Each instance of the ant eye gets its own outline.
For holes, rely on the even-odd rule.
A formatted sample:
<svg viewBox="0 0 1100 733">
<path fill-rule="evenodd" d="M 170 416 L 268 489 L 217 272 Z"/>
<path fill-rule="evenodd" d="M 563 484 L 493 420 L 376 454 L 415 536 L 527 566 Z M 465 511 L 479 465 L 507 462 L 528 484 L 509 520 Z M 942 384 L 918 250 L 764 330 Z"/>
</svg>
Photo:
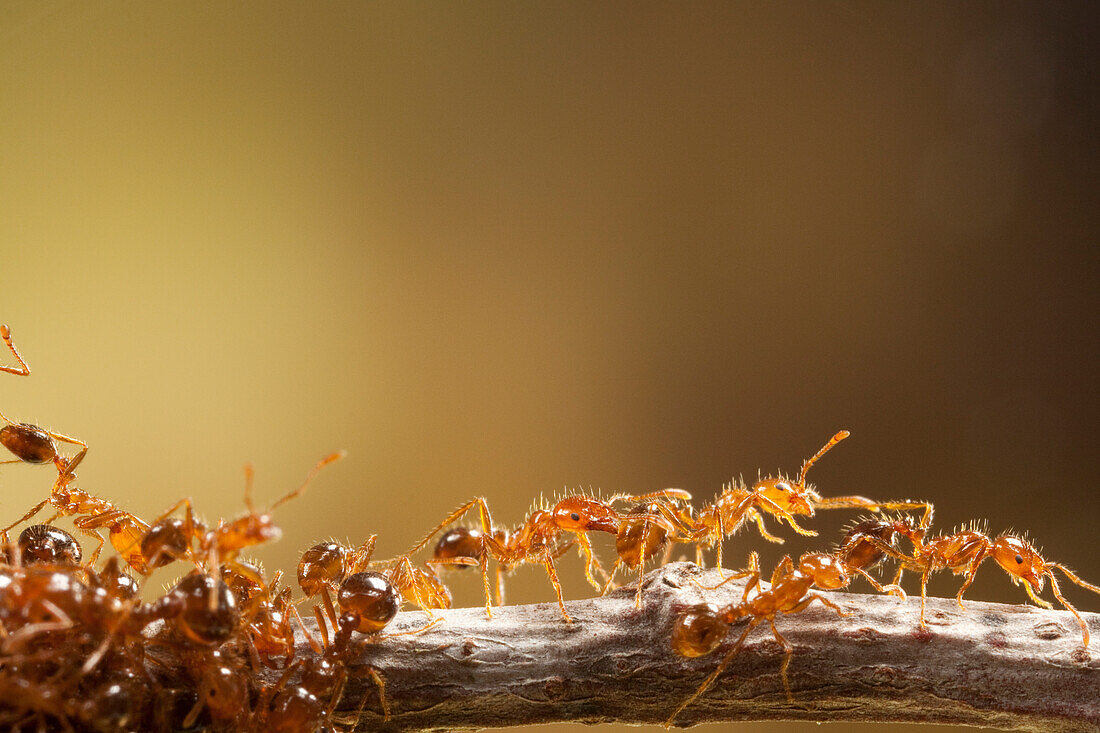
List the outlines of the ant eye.
<svg viewBox="0 0 1100 733">
<path fill-rule="evenodd" d="M 580 517 L 578 513 L 574 512 L 570 516 L 573 521 L 579 521 Z"/>
<path fill-rule="evenodd" d="M 1023 559 L 1021 555 L 1017 554 L 1015 557 L 1015 561 L 1019 564 L 1023 564 Z"/>
</svg>

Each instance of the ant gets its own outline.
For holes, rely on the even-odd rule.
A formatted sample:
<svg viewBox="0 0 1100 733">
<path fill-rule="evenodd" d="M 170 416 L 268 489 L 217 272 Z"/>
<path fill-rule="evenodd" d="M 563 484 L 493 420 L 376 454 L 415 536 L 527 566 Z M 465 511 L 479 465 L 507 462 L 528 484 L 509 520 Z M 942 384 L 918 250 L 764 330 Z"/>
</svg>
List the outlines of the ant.
<svg viewBox="0 0 1100 733">
<path fill-rule="evenodd" d="M 927 541 L 923 540 L 924 526 L 913 532 L 902 533 L 913 543 L 913 555 L 906 555 L 879 539 L 873 538 L 869 540 L 876 548 L 900 562 L 899 577 L 904 568 L 921 573 L 921 597 L 920 628 L 926 628 L 924 614 L 928 578 L 933 572 L 948 570 L 966 577 L 956 596 L 959 607 L 964 608 L 963 595 L 973 582 L 979 567 L 986 559 L 993 558 L 1009 576 L 1013 583 L 1022 586 L 1032 601 L 1044 608 L 1051 609 L 1053 605 L 1036 595 L 1042 592 L 1046 578 L 1050 579 L 1052 592 L 1063 607 L 1075 616 L 1082 631 L 1082 648 L 1088 648 L 1090 636 L 1088 627 L 1074 606 L 1064 598 L 1052 569 L 1059 569 L 1071 582 L 1100 595 L 1100 587 L 1087 582 L 1059 562 L 1047 562 L 1027 539 L 1005 532 L 993 540 L 976 523 L 970 526 L 952 534 L 935 537 Z"/>
<path fill-rule="evenodd" d="M 748 570 L 727 577 L 714 589 L 734 579 L 748 578 L 741 601 L 719 608 L 706 602 L 683 610 L 674 622 L 671 642 L 674 651 L 681 656 L 698 657 L 711 653 L 720 645 L 731 627 L 740 619 L 749 618 L 748 624 L 726 656 L 693 694 L 675 710 L 665 724 L 668 729 L 678 714 L 708 688 L 740 650 L 752 629 L 766 621 L 770 626 L 774 637 L 786 653 L 779 672 L 788 698 L 793 700 L 787 673 L 794 649 L 775 626 L 775 615 L 798 613 L 817 600 L 843 617 L 851 615 L 819 593 L 810 593 L 813 588 L 832 590 L 848 587 L 851 580 L 850 570 L 869 578 L 862 568 L 848 564 L 844 558 L 823 553 L 805 553 L 796 567 L 789 556 L 784 556 L 774 569 L 768 590 L 760 589 L 761 576 L 758 555 L 754 552 L 749 555 Z M 887 586 L 883 590 L 900 591 L 896 586 Z M 748 598 L 755 588 L 757 594 Z"/>
<path fill-rule="evenodd" d="M 794 517 L 800 515 L 813 517 L 816 509 L 854 508 L 903 510 L 908 509 L 923 509 L 929 522 L 933 508 L 928 502 L 898 501 L 879 502 L 860 496 L 848 496 L 824 498 L 805 480 L 808 470 L 836 444 L 850 436 L 849 430 L 840 430 L 819 451 L 803 462 L 797 481 L 782 475 L 760 478 L 750 489 L 741 484 L 729 483 L 712 503 L 703 507 L 696 517 L 685 511 L 680 514 L 682 521 L 690 528 L 692 541 L 697 543 L 697 564 L 702 565 L 703 549 L 717 546 L 716 565 L 721 571 L 723 540 L 737 531 L 746 520 L 753 520 L 764 539 L 781 545 L 784 540 L 769 533 L 764 524 L 762 512 L 770 514 L 787 523 L 797 533 L 804 536 L 816 536 L 817 532 L 800 527 Z"/>
<path fill-rule="evenodd" d="M 75 529 L 96 540 L 98 544 L 89 559 L 89 565 L 95 565 L 105 541 L 98 530 L 106 527 L 112 544 L 129 566 L 143 574 L 147 572 L 147 562 L 140 549 L 141 540 L 149 529 L 149 525 L 133 514 L 120 509 L 107 500 L 97 497 L 82 489 L 74 488 L 69 485 L 76 477 L 74 470 L 87 453 L 86 445 L 73 459 L 69 461 L 54 483 L 49 497 L 33 507 L 22 517 L 0 531 L 5 533 L 15 526 L 33 517 L 49 503 L 57 510 L 47 523 L 51 523 L 60 516 L 81 515 L 74 522 Z"/>
<path fill-rule="evenodd" d="M 53 462 L 60 473 L 65 472 L 69 463 L 60 453 L 55 440 L 81 446 L 84 451 L 88 447 L 84 441 L 61 434 L 52 432 L 35 425 L 24 423 L 16 423 L 0 412 L 0 417 L 6 424 L 0 431 L 0 443 L 17 457 L 13 460 L 0 461 L 0 463 L 11 463 L 24 462 L 34 464 Z M 20 364 L 20 368 L 0 366 L 0 371 L 20 376 L 29 376 L 31 371 L 12 342 L 10 328 L 5 324 L 0 324 L 0 336 Z"/>
<path fill-rule="evenodd" d="M 622 517 L 611 505 L 615 501 L 625 499 L 645 499 L 663 496 L 665 491 L 636 497 L 619 493 L 605 502 L 590 496 L 577 494 L 566 496 L 550 508 L 541 508 L 531 512 L 519 528 L 510 532 L 494 527 L 488 507 L 483 498 L 475 498 L 455 510 L 405 555 L 410 556 L 426 545 L 431 538 L 476 506 L 482 527 L 476 535 L 451 535 L 446 546 L 438 545 L 434 562 L 459 555 L 448 554 L 465 545 L 461 551 L 472 553 L 464 556 L 476 559 L 481 569 L 488 617 L 492 615 L 492 599 L 488 577 L 488 562 L 491 557 L 498 562 L 497 575 L 498 595 L 502 595 L 502 575 L 525 563 L 538 563 L 543 565 L 555 590 L 563 618 L 568 624 L 573 622 L 565 607 L 561 586 L 553 563 L 570 545 L 562 546 L 562 534 L 567 533 L 575 536 L 569 543 L 576 542 L 585 558 L 585 575 L 589 583 L 598 590 L 604 589 L 593 577 L 593 569 L 599 569 L 587 532 L 598 531 L 617 534 Z M 653 521 L 665 521 L 658 516 Z"/>
<path fill-rule="evenodd" d="M 356 571 L 345 574 L 339 582 L 337 597 L 340 614 L 333 622 L 334 636 L 317 658 L 304 662 L 305 670 L 298 684 L 288 687 L 289 670 L 278 683 L 267 722 L 276 731 L 312 730 L 330 718 L 340 698 L 348 676 L 348 668 L 357 658 L 359 649 L 352 644 L 352 632 L 362 633 L 374 641 L 401 635 L 422 633 L 439 623 L 441 618 L 415 630 L 381 635 L 382 630 L 396 617 L 402 602 L 401 592 L 388 575 L 370 571 Z M 321 543 L 305 553 L 299 567 L 299 577 L 303 590 L 327 593 L 327 588 L 341 572 L 356 567 L 347 565 L 349 558 L 362 566 L 368 563 L 376 539 L 373 535 L 359 549 L 351 552 L 336 543 Z M 377 670 L 367 665 L 364 670 L 378 687 L 384 721 L 389 719 L 390 711 L 385 695 L 385 680 Z M 320 629 L 326 628 L 319 610 L 315 609 Z M 327 708 L 321 701 L 329 698 Z M 331 604 L 331 599 L 326 596 L 326 603 Z"/>
<path fill-rule="evenodd" d="M 272 518 L 273 510 L 302 494 L 317 474 L 328 465 L 346 456 L 346 451 L 341 450 L 322 458 L 311 470 L 301 485 L 274 502 L 268 512 L 258 513 L 252 500 L 254 472 L 251 465 L 245 465 L 245 484 L 244 501 L 248 512 L 230 521 L 220 520 L 215 529 L 209 530 L 194 517 L 192 504 L 189 498 L 182 499 L 160 516 L 139 538 L 136 551 L 146 566 L 157 567 L 189 557 L 195 558 L 193 543 L 198 542 L 201 558 L 205 558 L 210 567 L 229 566 L 239 573 L 262 585 L 262 575 L 254 568 L 235 559 L 242 549 L 281 538 L 281 531 Z M 168 516 L 182 507 L 186 510 L 184 520 Z"/>
<path fill-rule="evenodd" d="M 630 509 L 620 522 L 616 537 L 617 559 L 602 590 L 601 595 L 608 591 L 619 568 L 623 566 L 637 571 L 638 579 L 635 607 L 640 607 L 643 575 L 645 562 L 662 550 L 666 550 L 666 561 L 672 542 L 692 542 L 685 535 L 692 531 L 685 527 L 673 507 L 669 505 L 668 500 L 690 502 L 691 496 L 688 492 L 677 489 L 665 489 L 660 500 L 639 502 Z"/>
<path fill-rule="evenodd" d="M 304 552 L 298 566 L 299 585 L 308 598 L 320 595 L 329 621 L 334 631 L 338 628 L 338 619 L 330 591 L 337 592 L 348 578 L 364 571 L 370 566 L 377 536 L 373 534 L 361 545 L 353 550 L 334 541 L 318 543 Z M 395 559 L 390 567 L 381 574 L 406 599 L 431 615 L 430 609 L 451 608 L 451 593 L 427 564 L 422 568 L 413 565 L 408 554 Z M 314 613 L 326 647 L 328 643 L 327 627 L 319 605 L 314 605 Z M 465 557 L 434 561 L 452 565 L 477 565 L 476 559 Z"/>
</svg>

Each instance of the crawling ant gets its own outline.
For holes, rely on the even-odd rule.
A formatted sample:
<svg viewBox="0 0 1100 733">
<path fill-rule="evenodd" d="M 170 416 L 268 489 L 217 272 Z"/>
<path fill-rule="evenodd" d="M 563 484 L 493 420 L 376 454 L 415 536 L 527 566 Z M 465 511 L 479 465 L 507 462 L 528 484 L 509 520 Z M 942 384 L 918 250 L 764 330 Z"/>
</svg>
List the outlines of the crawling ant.
<svg viewBox="0 0 1100 733">
<path fill-rule="evenodd" d="M 924 616 L 927 582 L 933 572 L 948 570 L 966 577 L 956 596 L 959 607 L 963 608 L 963 595 L 973 582 L 979 567 L 986 559 L 993 558 L 1009 576 L 1013 583 L 1022 586 L 1032 601 L 1044 608 L 1051 609 L 1053 605 L 1036 595 L 1042 592 L 1046 578 L 1050 579 L 1052 592 L 1061 604 L 1076 617 L 1082 631 L 1082 647 L 1087 649 L 1090 638 L 1088 627 L 1074 606 L 1063 597 L 1053 569 L 1059 569 L 1071 582 L 1100 595 L 1100 587 L 1087 582 L 1060 563 L 1046 561 L 1027 539 L 1006 532 L 993 539 L 974 524 L 953 534 L 935 537 L 927 541 L 923 540 L 923 529 L 903 534 L 913 542 L 913 555 L 906 555 L 878 538 L 868 540 L 885 554 L 897 559 L 902 568 L 921 573 L 921 597 L 920 628 L 927 627 Z"/>
<path fill-rule="evenodd" d="M 11 463 L 24 462 L 34 464 L 53 462 L 61 474 L 67 469 L 68 462 L 60 453 L 55 441 L 61 441 L 87 449 L 87 445 L 84 441 L 61 434 L 52 432 L 35 425 L 24 423 L 16 423 L 0 412 L 0 417 L 6 424 L 0 431 L 0 443 L 17 457 L 13 460 L 0 461 L 0 463 Z M 20 364 L 20 368 L 0 366 L 0 371 L 21 376 L 29 376 L 30 370 L 12 342 L 10 330 L 7 325 L 0 324 L 0 336 Z"/>
<path fill-rule="evenodd" d="M 377 537 L 372 535 L 361 545 L 353 550 L 334 541 L 318 543 L 304 552 L 298 566 L 298 584 L 309 599 L 320 595 L 329 621 L 335 631 L 339 622 L 330 592 L 342 592 L 346 579 L 363 573 L 370 565 Z M 431 615 L 430 609 L 450 608 L 452 599 L 449 591 L 430 566 L 416 567 L 407 554 L 378 565 L 390 565 L 380 575 L 406 599 Z M 314 605 L 314 613 L 327 646 L 327 627 L 319 605 Z M 451 565 L 477 565 L 476 559 L 465 557 L 437 561 Z"/>
<path fill-rule="evenodd" d="M 279 682 L 266 721 L 275 731 L 313 730 L 323 721 L 329 719 L 339 700 L 348 675 L 348 667 L 357 658 L 358 649 L 352 645 L 352 632 L 364 634 L 373 641 L 400 635 L 421 633 L 433 627 L 439 619 L 412 631 L 381 635 L 382 630 L 396 617 L 402 602 L 401 592 L 387 574 L 361 570 L 342 575 L 336 595 L 340 614 L 333 622 L 334 637 L 330 644 L 326 638 L 324 649 L 317 658 L 304 662 L 304 670 L 299 684 L 287 686 L 288 674 Z M 349 557 L 358 565 L 367 565 L 374 543 L 373 536 L 358 550 L 350 552 L 336 543 L 322 543 L 307 551 L 299 568 L 300 583 L 304 590 L 327 594 L 327 589 L 341 572 L 356 567 L 346 565 Z M 367 665 L 364 670 L 378 687 L 383 718 L 388 720 L 390 713 L 386 699 L 384 677 L 375 669 Z M 320 630 L 326 628 L 319 609 L 315 609 Z M 326 603 L 332 614 L 331 599 L 326 594 Z"/>
<path fill-rule="evenodd" d="M 688 492 L 677 489 L 665 489 L 658 500 L 643 501 L 634 505 L 620 521 L 616 537 L 617 559 L 602 590 L 602 595 L 607 593 L 619 568 L 624 566 L 637 572 L 638 578 L 635 607 L 640 607 L 644 564 L 663 550 L 670 550 L 672 542 L 691 542 L 689 529 L 685 528 L 676 512 L 675 505 L 668 502 L 690 502 L 691 496 Z"/>
<path fill-rule="evenodd" d="M 799 515 L 812 517 L 817 509 L 854 508 L 903 510 L 908 509 L 924 509 L 926 520 L 930 520 L 933 505 L 926 502 L 898 501 L 879 502 L 861 496 L 823 497 L 805 480 L 808 470 L 835 445 L 851 435 L 847 430 L 840 430 L 819 451 L 803 462 L 797 481 L 783 475 L 760 478 L 750 489 L 741 484 L 729 483 L 712 503 L 703 507 L 696 516 L 682 511 L 681 518 L 690 529 L 692 541 L 697 542 L 697 564 L 702 565 L 703 548 L 717 547 L 716 566 L 721 569 L 723 540 L 737 531 L 746 520 L 752 520 L 765 540 L 781 544 L 784 540 L 769 533 L 764 524 L 763 513 L 771 514 L 803 536 L 816 536 L 817 532 L 801 527 L 794 518 Z"/>
<path fill-rule="evenodd" d="M 346 456 L 346 451 L 338 451 L 323 458 L 313 467 L 302 484 L 276 501 L 267 512 L 257 512 L 252 500 L 252 492 L 254 473 L 250 465 L 245 465 L 245 486 L 244 501 L 248 511 L 230 522 L 221 521 L 210 531 L 194 517 L 191 499 L 181 499 L 145 530 L 137 543 L 136 553 L 141 557 L 145 566 L 156 567 L 194 556 L 193 543 L 197 542 L 200 548 L 199 556 L 207 561 L 212 568 L 227 565 L 257 583 L 263 584 L 262 574 L 235 559 L 242 549 L 280 538 L 281 531 L 272 518 L 272 513 L 276 508 L 300 495 L 324 467 Z M 181 508 L 185 508 L 185 519 L 180 519 L 168 516 Z"/>
<path fill-rule="evenodd" d="M 732 625 L 741 619 L 749 618 L 748 624 L 726 656 L 693 694 L 673 712 L 665 725 L 669 728 L 676 716 L 710 686 L 740 650 L 752 629 L 765 622 L 770 625 L 773 635 L 785 652 L 780 674 L 788 699 L 793 699 L 787 675 L 794 649 L 780 633 L 775 624 L 776 614 L 799 613 L 817 600 L 832 609 L 841 617 L 850 615 L 819 593 L 810 593 L 813 588 L 832 590 L 848 587 L 851 577 L 849 570 L 863 571 L 847 564 L 842 558 L 822 553 L 804 553 L 796 567 L 788 556 L 783 557 L 772 574 L 769 589 L 760 590 L 761 573 L 757 554 L 753 552 L 749 557 L 748 570 L 727 577 L 719 586 L 734 579 L 748 578 L 741 601 L 720 608 L 708 603 L 699 604 L 680 612 L 674 623 L 671 640 L 673 650 L 683 657 L 698 657 L 711 653 L 721 644 Z M 901 590 L 888 585 L 887 590 Z M 748 598 L 755 588 L 757 594 Z"/>
<path fill-rule="evenodd" d="M 405 555 L 410 556 L 426 545 L 431 538 L 472 509 L 477 508 L 482 529 L 475 535 L 452 535 L 446 546 L 437 545 L 436 561 L 460 556 L 452 553 L 465 544 L 464 552 L 471 552 L 476 541 L 477 549 L 471 554 L 462 556 L 476 559 L 480 567 L 483 581 L 487 615 L 492 617 L 492 599 L 488 576 L 488 562 L 491 557 L 498 563 L 497 576 L 498 594 L 501 594 L 502 575 L 525 563 L 542 563 L 555 590 L 563 618 L 568 624 L 573 622 L 565 607 L 561 586 L 553 562 L 568 548 L 563 548 L 563 535 L 572 534 L 569 543 L 576 542 L 585 558 L 585 577 L 596 590 L 604 589 L 593 577 L 593 570 L 598 568 L 587 532 L 598 531 L 617 534 L 622 517 L 610 504 L 620 499 L 643 499 L 661 495 L 658 491 L 652 495 L 633 496 L 618 494 L 605 501 L 586 495 L 570 495 L 560 500 L 553 507 L 532 511 L 519 528 L 510 532 L 494 527 L 488 507 L 483 498 L 475 498 L 455 510 Z M 665 522 L 663 518 L 655 517 L 654 521 Z"/>
<path fill-rule="evenodd" d="M 82 489 L 71 487 L 70 483 L 76 478 L 74 470 L 88 452 L 85 446 L 64 468 L 54 483 L 49 497 L 33 507 L 21 518 L 4 528 L 0 532 L 5 533 L 13 527 L 33 517 L 49 503 L 57 510 L 47 523 L 62 515 L 81 515 L 74 522 L 74 527 L 82 533 L 96 540 L 98 544 L 89 559 L 89 565 L 95 565 L 105 541 L 99 530 L 106 527 L 112 544 L 129 566 L 141 573 L 147 572 L 148 565 L 140 547 L 143 538 L 149 529 L 149 525 L 133 514 L 120 509 L 107 500 L 97 497 Z"/>
</svg>

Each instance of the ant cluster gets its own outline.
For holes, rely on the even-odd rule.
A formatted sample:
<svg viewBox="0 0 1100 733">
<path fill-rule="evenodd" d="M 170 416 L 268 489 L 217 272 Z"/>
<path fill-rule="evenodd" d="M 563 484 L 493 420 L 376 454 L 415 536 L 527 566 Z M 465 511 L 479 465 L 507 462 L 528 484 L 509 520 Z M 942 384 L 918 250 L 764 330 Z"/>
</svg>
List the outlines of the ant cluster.
<svg viewBox="0 0 1100 733">
<path fill-rule="evenodd" d="M 717 651 L 733 627 L 744 621 L 742 632 L 704 683 L 672 713 L 667 724 L 708 688 L 741 649 L 753 628 L 766 622 L 785 654 L 779 673 L 790 698 L 787 672 L 794 650 L 775 625 L 778 615 L 798 613 L 817 601 L 843 616 L 847 613 L 820 592 L 845 588 L 859 575 L 877 591 L 906 598 L 901 582 L 904 571 L 921 574 L 921 628 L 928 577 L 944 569 L 966 577 L 957 595 L 958 606 L 983 562 L 991 557 L 1039 606 L 1052 607 L 1039 596 L 1048 578 L 1055 598 L 1078 619 L 1086 648 L 1090 631 L 1078 612 L 1063 596 L 1053 570 L 1090 591 L 1100 591 L 1064 566 L 1047 560 L 1024 538 L 1008 533 L 993 538 L 976 526 L 930 538 L 933 505 L 923 500 L 875 500 L 860 496 L 823 497 L 805 480 L 810 467 L 849 433 L 841 430 L 803 464 L 797 478 L 770 476 L 750 484 L 731 482 L 710 502 L 694 507 L 690 493 L 677 488 L 605 498 L 576 493 L 538 506 L 514 529 L 495 524 L 485 499 L 475 498 L 453 511 L 401 557 L 374 561 L 375 535 L 355 548 L 329 540 L 305 550 L 297 567 L 297 582 L 305 597 L 296 601 L 278 571 L 268 580 L 260 567 L 240 557 L 242 551 L 280 537 L 270 511 L 300 495 L 322 468 L 344 456 L 340 451 L 320 460 L 301 485 L 260 513 L 252 502 L 252 470 L 246 466 L 245 514 L 210 525 L 197 519 L 189 499 L 178 502 L 150 523 L 75 485 L 76 469 L 89 451 L 86 442 L 1 416 L 0 443 L 16 457 L 6 463 L 52 464 L 58 474 L 46 498 L 0 532 L 0 725 L 10 729 L 116 731 L 170 729 L 305 731 L 338 729 L 333 716 L 350 676 L 368 676 L 378 689 L 377 714 L 389 718 L 383 672 L 361 661 L 363 646 L 400 634 L 383 632 L 406 601 L 427 612 L 451 607 L 451 593 L 439 574 L 444 568 L 478 567 L 488 616 L 504 602 L 504 578 L 523 564 L 542 565 L 553 587 L 564 623 L 572 623 L 554 562 L 575 546 L 583 557 L 586 581 L 605 594 L 622 567 L 637 572 L 636 607 L 641 604 L 646 563 L 666 563 L 677 545 L 694 545 L 697 564 L 712 550 L 720 573 L 723 541 L 751 522 L 766 541 L 782 543 L 765 525 L 768 517 L 804 536 L 817 536 L 798 522 L 824 509 L 857 509 L 873 513 L 854 522 L 832 552 L 808 552 L 796 562 L 784 555 L 765 585 L 757 553 L 719 584 L 745 579 L 741 600 L 724 606 L 704 603 L 680 609 L 671 623 L 670 648 L 681 657 L 699 657 Z M 153 570 L 176 563 L 184 567 L 182 578 L 157 599 L 142 600 L 141 585 Z M 617 557 L 609 572 L 600 568 L 589 534 L 613 534 Z M 0 335 L 20 367 L 0 366 L 0 371 L 25 377 L 31 373 L 2 324 Z M 96 544 L 89 557 L 74 536 L 52 523 L 60 516 L 72 517 L 75 530 Z M 27 525 L 13 542 L 8 533 L 50 505 L 55 513 L 44 524 Z M 869 572 L 888 561 L 898 564 L 893 581 L 883 585 Z M 310 632 L 297 609 L 300 602 L 311 604 L 319 639 Z M 299 631 L 314 653 L 298 659 L 295 641 Z M 117 555 L 97 562 L 108 538 Z M 71 458 L 62 454 L 59 442 L 79 447 Z M 430 559 L 414 558 L 435 539 Z M 420 633 L 443 620 L 437 618 L 410 633 Z M 365 713 L 365 697 L 351 726 Z M 472 513 L 474 527 L 459 524 Z"/>
</svg>

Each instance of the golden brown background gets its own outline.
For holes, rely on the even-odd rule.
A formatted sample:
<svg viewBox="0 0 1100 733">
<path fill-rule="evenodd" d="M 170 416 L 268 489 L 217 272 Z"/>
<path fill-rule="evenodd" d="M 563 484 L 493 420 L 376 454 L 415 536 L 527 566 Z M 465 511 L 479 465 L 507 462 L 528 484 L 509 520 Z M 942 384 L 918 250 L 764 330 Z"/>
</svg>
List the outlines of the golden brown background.
<svg viewBox="0 0 1100 733">
<path fill-rule="evenodd" d="M 1032 531 L 1052 557 L 1100 580 L 1097 552 L 1097 102 L 1094 10 L 1058 3 L 585 4 L 256 4 L 7 2 L 0 7 L 0 312 L 34 371 L 30 379 L 2 378 L 0 410 L 89 441 L 81 483 L 148 519 L 187 494 L 209 518 L 241 510 L 241 464 L 254 461 L 261 505 L 295 486 L 318 457 L 345 446 L 350 454 L 278 514 L 286 537 L 258 553 L 270 567 L 292 568 L 301 549 L 328 535 L 357 541 L 377 531 L 383 556 L 401 551 L 457 503 L 485 494 L 502 523 L 519 522 L 535 494 L 570 488 L 638 491 L 678 485 L 707 500 L 732 474 L 793 469 L 840 427 L 854 434 L 811 474 L 823 493 L 934 499 L 942 528 L 975 517 Z M 6 465 L 0 475 L 0 514 L 7 523 L 46 493 L 51 469 Z M 510 586 L 513 601 L 549 601 L 552 592 L 538 569 L 525 569 Z M 1024 600 L 992 564 L 973 587 L 972 598 Z M 729 543 L 730 562 L 765 544 L 751 530 Z M 563 568 L 571 598 L 589 594 L 574 557 Z M 454 579 L 460 603 L 478 603 L 475 578 Z M 824 544 L 851 515 L 815 519 Z M 1096 611 L 1100 599 L 1071 587 L 1069 597 Z"/>
</svg>

